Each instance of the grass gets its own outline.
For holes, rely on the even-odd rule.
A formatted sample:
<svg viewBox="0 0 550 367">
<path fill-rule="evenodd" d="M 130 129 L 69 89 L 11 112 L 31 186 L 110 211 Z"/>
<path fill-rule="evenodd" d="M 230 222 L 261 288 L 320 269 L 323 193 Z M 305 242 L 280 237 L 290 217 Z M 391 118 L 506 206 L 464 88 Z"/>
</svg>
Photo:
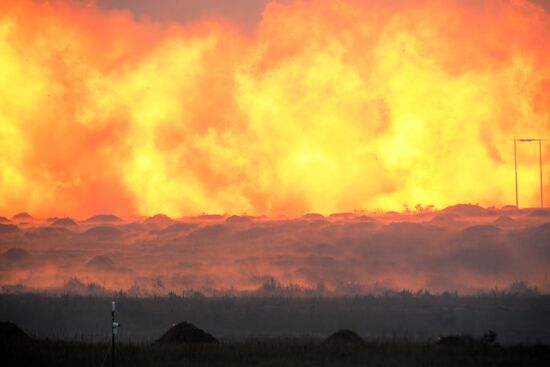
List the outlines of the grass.
<svg viewBox="0 0 550 367">
<path fill-rule="evenodd" d="M 116 362 L 118 366 L 221 366 L 225 367 L 238 366 L 425 366 L 547 366 L 550 359 L 550 346 L 522 346 L 490 347 L 477 345 L 461 347 L 441 347 L 433 344 L 404 341 L 370 341 L 363 345 L 327 345 L 318 340 L 310 339 L 251 339 L 246 341 L 236 342 L 223 342 L 218 345 L 205 345 L 201 346 L 179 345 L 162 346 L 130 343 L 117 344 Z M 36 339 L 28 341 L 7 340 L 0 343 L 0 363 L 4 366 L 46 366 L 97 367 L 111 365 L 110 344 L 47 339 Z"/>
<path fill-rule="evenodd" d="M 550 344 L 550 295 L 510 295 L 504 294 L 461 296 L 451 294 L 447 295 L 414 294 L 402 293 L 375 296 L 371 295 L 331 298 L 289 298 L 279 297 L 249 298 L 229 297 L 207 298 L 168 297 L 134 298 L 130 297 L 114 298 L 118 303 L 117 321 L 122 324 L 120 341 L 146 342 L 157 339 L 174 324 L 183 321 L 189 322 L 223 340 L 241 340 L 250 336 L 276 338 L 283 336 L 297 336 L 306 335 L 324 338 L 341 329 L 352 329 L 362 337 L 375 338 L 407 337 L 419 341 L 445 335 L 469 334 L 478 338 L 491 329 L 498 333 L 497 341 L 502 344 Z M 78 338 L 83 335 L 98 341 L 110 335 L 112 298 L 69 295 L 60 297 L 34 294 L 20 295 L 0 294 L 0 321 L 12 321 L 28 334 L 37 336 L 63 339 Z"/>
</svg>

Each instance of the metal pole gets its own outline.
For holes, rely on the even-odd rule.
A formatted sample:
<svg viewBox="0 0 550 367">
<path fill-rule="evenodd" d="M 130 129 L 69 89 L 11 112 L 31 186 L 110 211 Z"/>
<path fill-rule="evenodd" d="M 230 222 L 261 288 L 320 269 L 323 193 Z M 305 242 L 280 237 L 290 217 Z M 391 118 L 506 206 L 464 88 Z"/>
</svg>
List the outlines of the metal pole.
<svg viewBox="0 0 550 367">
<path fill-rule="evenodd" d="M 520 209 L 519 208 L 518 189 L 518 181 L 517 162 L 517 146 L 516 148 L 517 142 L 517 140 L 514 136 L 514 152 L 515 172 L 515 190 L 516 204 L 516 208 Z"/>
<path fill-rule="evenodd" d="M 112 367 L 115 367 L 115 324 L 115 308 L 116 306 L 115 301 L 112 301 L 112 354 Z"/>
<path fill-rule="evenodd" d="M 543 189 L 543 176 L 542 157 L 542 139 L 540 139 L 539 142 L 539 156 L 540 176 L 540 192 L 541 208 L 544 208 Z"/>
</svg>

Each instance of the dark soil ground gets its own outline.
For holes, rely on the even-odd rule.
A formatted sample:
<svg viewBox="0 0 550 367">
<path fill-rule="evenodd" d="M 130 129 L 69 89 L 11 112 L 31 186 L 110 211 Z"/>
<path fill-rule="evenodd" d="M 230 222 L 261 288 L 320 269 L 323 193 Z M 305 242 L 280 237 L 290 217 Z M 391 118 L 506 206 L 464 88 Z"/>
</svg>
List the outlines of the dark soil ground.
<svg viewBox="0 0 550 367">
<path fill-rule="evenodd" d="M 118 335 L 121 342 L 148 343 L 158 339 L 174 325 L 186 320 L 221 340 L 243 340 L 250 337 L 276 339 L 283 337 L 312 337 L 323 339 L 340 329 L 350 329 L 366 340 L 408 339 L 420 343 L 446 335 L 471 335 L 478 339 L 492 329 L 498 334 L 496 341 L 502 345 L 550 345 L 550 295 L 511 295 L 503 294 L 468 296 L 398 293 L 392 295 L 327 298 L 295 298 L 273 297 L 255 298 L 233 297 L 161 297 L 139 298 L 123 297 L 117 298 L 68 295 L 59 297 L 43 295 L 12 295 L 0 294 L 0 321 L 10 321 L 16 324 L 27 334 L 41 338 L 81 340 L 82 335 L 89 341 L 102 341 L 111 334 L 111 301 L 117 300 L 117 319 L 122 325 Z"/>
<path fill-rule="evenodd" d="M 116 366 L 290 366 L 490 366 L 547 366 L 550 359 L 550 346 L 482 346 L 478 345 L 462 346 L 441 346 L 431 343 L 416 343 L 405 341 L 366 341 L 364 345 L 350 344 L 328 344 L 318 339 L 256 339 L 240 342 L 222 342 L 218 344 L 202 345 L 158 345 L 125 343 L 116 345 Z M 110 344 L 42 339 L 30 339 L 4 342 L 0 345 L 0 365 L 5 366 L 57 366 L 99 367 L 111 365 Z"/>
</svg>

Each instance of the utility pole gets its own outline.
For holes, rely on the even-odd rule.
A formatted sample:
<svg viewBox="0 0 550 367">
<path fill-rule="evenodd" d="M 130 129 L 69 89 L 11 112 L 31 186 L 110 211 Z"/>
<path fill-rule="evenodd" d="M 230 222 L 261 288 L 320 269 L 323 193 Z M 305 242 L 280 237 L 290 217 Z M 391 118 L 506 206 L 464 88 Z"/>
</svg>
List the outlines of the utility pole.
<svg viewBox="0 0 550 367">
<path fill-rule="evenodd" d="M 541 208 L 544 208 L 544 204 L 543 181 L 543 174 L 542 151 L 542 142 L 545 139 L 535 138 L 518 138 L 514 137 L 513 142 L 514 140 L 514 152 L 515 174 L 516 204 L 516 208 L 519 208 L 518 197 L 518 182 L 517 159 L 517 142 L 539 142 L 539 165 L 540 187 L 540 204 Z"/>
<path fill-rule="evenodd" d="M 543 189 L 543 175 L 542 156 L 542 139 L 539 139 L 539 157 L 540 177 L 540 192 L 541 208 L 544 208 Z"/>
<path fill-rule="evenodd" d="M 112 354 L 111 352 L 112 358 L 112 367 L 115 367 L 115 336 L 117 335 L 120 324 L 115 321 L 115 315 L 116 305 L 115 301 L 112 301 L 112 346 L 111 344 L 112 350 L 111 348 Z"/>
<path fill-rule="evenodd" d="M 516 209 L 519 209 L 519 205 L 518 186 L 518 181 L 517 162 L 517 140 L 515 136 L 514 139 L 514 153 L 515 173 L 515 191 L 516 205 Z"/>
</svg>

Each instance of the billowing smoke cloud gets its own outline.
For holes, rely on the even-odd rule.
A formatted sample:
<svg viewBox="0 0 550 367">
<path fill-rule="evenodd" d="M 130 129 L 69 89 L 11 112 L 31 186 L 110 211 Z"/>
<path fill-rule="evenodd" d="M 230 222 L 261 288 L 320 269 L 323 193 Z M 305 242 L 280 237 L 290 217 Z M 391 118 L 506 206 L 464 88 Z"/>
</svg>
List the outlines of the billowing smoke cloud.
<svg viewBox="0 0 550 367">
<path fill-rule="evenodd" d="M 312 216 L 283 220 L 243 217 L 202 217 L 174 220 L 164 216 L 128 221 L 116 221 L 104 216 L 69 226 L 58 226 L 55 221 L 17 220 L 13 223 L 0 224 L 0 284 L 4 292 L 32 290 L 53 291 L 72 290 L 78 283 L 80 292 L 87 291 L 94 294 L 121 289 L 135 295 L 178 293 L 192 289 L 212 294 L 216 292 L 274 292 L 288 290 L 345 294 L 407 289 L 416 291 L 423 289 L 438 292 L 451 290 L 466 293 L 504 288 L 515 282 L 524 281 L 544 292 L 550 291 L 548 272 L 550 261 L 550 213 L 546 211 L 493 210 L 472 206 L 456 206 L 443 211 L 412 214 L 392 214 L 370 217 L 352 214 L 327 217 Z"/>
<path fill-rule="evenodd" d="M 288 0 L 233 0 L 229 2 L 214 0 L 158 0 L 154 2 L 146 0 L 96 0 L 94 3 L 105 9 L 112 10 L 117 10 L 130 11 L 138 18 L 146 18 L 157 21 L 184 22 L 194 21 L 204 17 L 222 16 L 228 18 L 245 27 L 254 27 L 260 21 L 263 10 L 270 3 L 288 3 Z M 550 1 L 546 0 L 530 0 L 534 3 L 548 10 L 550 9 Z M 87 3 L 91 1 L 82 0 L 73 0 Z M 388 3 L 388 1 L 378 1 L 378 3 Z M 398 1 L 393 0 L 394 3 Z"/>
<path fill-rule="evenodd" d="M 476 202 L 488 206 L 514 202 L 512 136 L 545 136 L 550 126 L 550 18 L 543 8 L 529 1 L 363 1 L 332 1 L 249 2 L 231 8 L 228 2 L 207 2 L 184 22 L 163 18 L 144 2 L 71 2 L 0 1 L 0 145 L 3 153 L 0 159 L 0 211 L 8 215 L 24 209 L 42 216 L 84 216 L 104 211 L 123 215 L 165 213 L 174 216 L 208 213 L 233 213 L 298 215 L 311 211 L 326 213 L 359 209 L 401 210 L 403 205 L 432 204 L 439 208 L 459 202 Z M 520 174 L 520 205 L 535 205 L 538 200 L 538 151 L 534 145 L 523 143 L 519 150 Z M 166 2 L 166 13 L 186 13 L 199 2 L 179 2 L 178 10 L 175 2 Z M 253 28 L 243 31 L 244 18 Z"/>
<path fill-rule="evenodd" d="M 154 2 L 146 0 L 96 0 L 95 3 L 103 9 L 129 11 L 138 19 L 146 18 L 155 21 L 181 23 L 192 22 L 202 18 L 210 18 L 214 17 L 219 18 L 228 18 L 246 31 L 253 30 L 259 22 L 263 11 L 267 4 L 272 1 L 266 0 L 234 0 L 230 1 L 208 0 L 159 0 Z"/>
</svg>

